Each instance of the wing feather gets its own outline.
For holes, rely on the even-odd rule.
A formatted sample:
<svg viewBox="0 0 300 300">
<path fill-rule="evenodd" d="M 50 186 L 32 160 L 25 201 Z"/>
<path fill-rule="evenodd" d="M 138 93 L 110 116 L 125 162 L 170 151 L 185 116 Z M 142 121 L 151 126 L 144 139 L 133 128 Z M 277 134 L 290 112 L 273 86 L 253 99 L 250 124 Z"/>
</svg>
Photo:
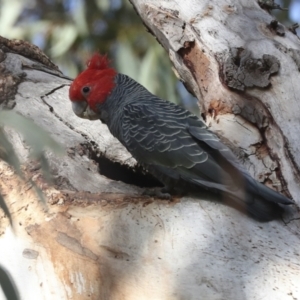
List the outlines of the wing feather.
<svg viewBox="0 0 300 300">
<path fill-rule="evenodd" d="M 132 103 L 125 106 L 122 121 L 123 135 L 123 143 L 136 159 L 144 164 L 156 169 L 168 176 L 171 169 L 175 177 L 182 178 L 192 183 L 201 182 L 201 186 L 206 182 L 212 182 L 221 185 L 232 186 L 232 178 L 221 166 L 215 156 L 219 156 L 219 151 L 225 151 L 225 148 L 216 149 L 218 138 L 211 133 L 206 128 L 205 124 L 196 117 L 178 106 L 163 102 L 157 104 L 154 100 L 152 105 L 147 105 Z M 204 148 L 200 142 L 205 142 Z"/>
</svg>

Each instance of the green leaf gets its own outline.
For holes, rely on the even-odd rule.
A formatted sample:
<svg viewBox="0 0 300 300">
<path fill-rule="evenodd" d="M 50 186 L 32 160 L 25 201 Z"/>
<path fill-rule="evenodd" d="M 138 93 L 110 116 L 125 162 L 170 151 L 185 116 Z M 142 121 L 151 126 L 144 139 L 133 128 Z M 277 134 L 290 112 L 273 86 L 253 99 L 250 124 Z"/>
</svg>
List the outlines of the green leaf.
<svg viewBox="0 0 300 300">
<path fill-rule="evenodd" d="M 4 294 L 8 300 L 19 300 L 20 298 L 17 290 L 13 280 L 7 270 L 5 270 L 0 264 L 0 284 L 2 288 Z"/>
<path fill-rule="evenodd" d="M 144 86 L 151 92 L 155 94 L 156 92 L 157 80 L 156 71 L 158 67 L 156 53 L 155 54 L 155 49 L 156 48 L 152 47 L 147 52 L 142 61 L 140 69 L 140 74 L 139 79 L 140 77 L 140 83 Z"/>
<path fill-rule="evenodd" d="M 49 173 L 50 167 L 48 161 L 45 155 L 45 153 L 42 153 L 40 157 L 38 159 L 41 165 L 41 168 L 47 182 L 51 183 L 52 182 L 52 178 L 50 172 Z"/>
<path fill-rule="evenodd" d="M 14 168 L 17 173 L 20 177 L 22 177 L 22 173 L 20 167 L 20 163 L 18 157 L 15 152 L 13 147 L 11 143 L 7 138 L 2 128 L 0 128 L 0 159 L 4 160 L 7 163 Z"/>
<path fill-rule="evenodd" d="M 12 220 L 11 215 L 7 206 L 4 199 L 0 193 L 0 206 L 4 212 L 7 217 L 9 218 L 9 220 L 11 227 L 13 227 L 13 223 Z"/>
<path fill-rule="evenodd" d="M 125 42 L 123 43 L 119 43 L 117 49 L 117 56 L 116 58 L 117 68 L 120 73 L 123 73 L 131 77 L 139 82 L 139 59 L 134 53 L 133 49 Z"/>
<path fill-rule="evenodd" d="M 110 8 L 110 0 L 96 0 L 96 4 L 101 11 L 105 12 L 109 10 Z"/>
<path fill-rule="evenodd" d="M 40 200 L 42 204 L 46 205 L 46 201 L 43 191 L 30 179 L 29 181 L 33 187 L 33 188 L 35 191 L 39 199 L 39 202 Z"/>
<path fill-rule="evenodd" d="M 43 151 L 47 148 L 53 152 L 58 155 L 62 154 L 64 152 L 63 147 L 52 138 L 50 136 L 48 132 L 38 126 L 30 120 L 12 111 L 0 111 L 0 126 L 7 126 L 12 128 L 22 134 L 26 142 L 32 149 L 31 156 L 38 158 L 42 155 Z"/>
<path fill-rule="evenodd" d="M 52 47 L 50 50 L 51 56 L 54 57 L 60 56 L 66 53 L 71 47 L 75 41 L 78 35 L 78 33 L 75 25 L 73 24 L 64 24 L 66 25 L 56 26 L 52 32 Z"/>
<path fill-rule="evenodd" d="M 25 141 L 31 148 L 30 156 L 35 159 L 39 160 L 43 174 L 48 182 L 51 182 L 50 167 L 44 151 L 47 148 L 56 154 L 59 155 L 63 153 L 63 149 L 61 145 L 54 141 L 46 131 L 39 127 L 30 120 L 12 111 L 0 111 L 0 159 L 2 159 L 15 169 L 15 170 L 20 177 L 24 179 L 24 177 L 20 167 L 20 163 L 17 155 L 15 152 L 11 143 L 6 136 L 2 127 L 5 126 L 11 127 L 23 135 Z M 46 202 L 45 198 L 41 189 L 39 189 L 31 179 L 29 180 L 38 196 L 41 201 L 45 204 Z M 2 196 L 0 194 L 0 206 L 9 218 L 11 224 L 12 226 L 12 221 L 11 216 Z"/>
<path fill-rule="evenodd" d="M 7 0 L 3 0 L 1 4 L 0 17 L 0 35 L 2 35 L 6 37 L 7 38 L 20 38 L 22 37 L 24 33 L 24 29 L 19 27 L 18 29 L 14 26 L 22 11 L 24 9 L 22 1 Z"/>
<path fill-rule="evenodd" d="M 86 10 L 86 6 L 83 1 L 78 1 L 76 7 L 73 12 L 73 19 L 75 23 L 79 33 L 83 36 L 87 36 L 89 33 L 89 27 L 87 21 Z M 100 0 L 102 1 L 104 0 Z"/>
</svg>

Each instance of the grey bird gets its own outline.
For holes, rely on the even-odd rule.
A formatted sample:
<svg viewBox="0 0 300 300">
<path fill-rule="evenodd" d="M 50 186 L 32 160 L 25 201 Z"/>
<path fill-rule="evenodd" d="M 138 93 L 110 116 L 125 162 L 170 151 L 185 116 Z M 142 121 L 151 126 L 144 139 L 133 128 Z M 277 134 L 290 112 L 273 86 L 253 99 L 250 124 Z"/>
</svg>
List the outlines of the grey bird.
<svg viewBox="0 0 300 300">
<path fill-rule="evenodd" d="M 88 63 L 86 70 L 79 74 L 70 87 L 69 96 L 75 114 L 82 118 L 87 118 L 92 120 L 99 119 L 108 126 L 110 131 L 127 149 L 139 163 L 165 185 L 164 192 L 187 192 L 200 190 L 204 188 L 218 193 L 231 201 L 233 205 L 245 210 L 254 218 L 260 221 L 269 221 L 281 217 L 284 205 L 294 204 L 294 201 L 258 182 L 241 166 L 235 156 L 228 147 L 223 144 L 215 134 L 208 129 L 204 122 L 190 112 L 179 106 L 164 100 L 152 94 L 146 89 L 128 76 L 118 73 L 110 67 L 107 57 L 95 54 Z"/>
</svg>

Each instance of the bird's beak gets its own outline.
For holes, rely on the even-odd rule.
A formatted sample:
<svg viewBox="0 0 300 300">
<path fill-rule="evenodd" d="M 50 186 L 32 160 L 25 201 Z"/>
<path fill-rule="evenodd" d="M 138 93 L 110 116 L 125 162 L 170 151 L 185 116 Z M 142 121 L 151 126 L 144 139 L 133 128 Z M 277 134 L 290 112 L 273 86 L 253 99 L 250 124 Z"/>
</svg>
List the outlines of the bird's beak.
<svg viewBox="0 0 300 300">
<path fill-rule="evenodd" d="M 86 101 L 76 101 L 72 102 L 72 107 L 73 111 L 78 117 L 91 120 L 95 120 L 99 119 L 99 117 L 95 112 L 91 110 Z"/>
</svg>

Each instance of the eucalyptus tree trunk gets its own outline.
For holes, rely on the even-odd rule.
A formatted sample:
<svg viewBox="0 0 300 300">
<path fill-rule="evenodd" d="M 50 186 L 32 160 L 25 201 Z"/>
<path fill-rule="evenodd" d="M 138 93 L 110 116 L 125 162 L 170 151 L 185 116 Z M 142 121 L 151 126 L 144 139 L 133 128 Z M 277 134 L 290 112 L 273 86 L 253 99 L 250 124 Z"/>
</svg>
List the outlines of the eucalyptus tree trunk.
<svg viewBox="0 0 300 300">
<path fill-rule="evenodd" d="M 209 126 L 235 150 L 255 178 L 296 199 L 300 193 L 299 176 L 300 157 L 298 153 L 300 138 L 298 134 L 299 122 L 299 112 L 298 97 L 300 90 L 298 82 L 300 63 L 300 42 L 298 37 L 279 23 L 265 10 L 260 7 L 257 1 L 147 1 L 131 1 L 151 33 L 156 36 L 158 40 L 166 50 L 176 69 L 179 77 L 193 94 L 197 96 L 203 117 Z"/>
<path fill-rule="evenodd" d="M 66 156 L 58 157 L 49 153 L 48 157 L 55 180 L 52 185 L 45 183 L 37 165 L 28 161 L 28 148 L 19 134 L 8 130 L 9 135 L 26 166 L 25 173 L 43 190 L 47 203 L 47 207 L 40 204 L 29 182 L 23 181 L 4 163 L 0 163 L 1 189 L 14 220 L 14 233 L 5 218 L 1 218 L 0 263 L 9 270 L 23 299 L 139 299 L 286 299 L 300 298 L 299 222 L 296 211 L 283 221 L 259 223 L 234 209 L 221 204 L 204 192 L 201 198 L 175 198 L 171 202 L 141 196 L 142 189 L 136 185 L 144 176 L 134 160 L 100 121 L 91 122 L 77 118 L 71 110 L 68 98 L 68 87 L 70 83 L 38 49 L 21 41 L 10 41 L 0 38 L 1 73 L 0 98 L 3 106 L 12 108 L 48 131 L 66 150 Z M 146 26 L 168 52 L 179 77 L 190 91 L 197 96 L 203 117 L 207 123 L 236 154 L 255 178 L 298 201 L 299 189 L 299 155 L 300 137 L 298 133 L 299 57 L 299 38 L 280 24 L 255 1 L 153 1 L 130 0 Z M 108 173 L 117 180 L 107 179 Z"/>
</svg>

